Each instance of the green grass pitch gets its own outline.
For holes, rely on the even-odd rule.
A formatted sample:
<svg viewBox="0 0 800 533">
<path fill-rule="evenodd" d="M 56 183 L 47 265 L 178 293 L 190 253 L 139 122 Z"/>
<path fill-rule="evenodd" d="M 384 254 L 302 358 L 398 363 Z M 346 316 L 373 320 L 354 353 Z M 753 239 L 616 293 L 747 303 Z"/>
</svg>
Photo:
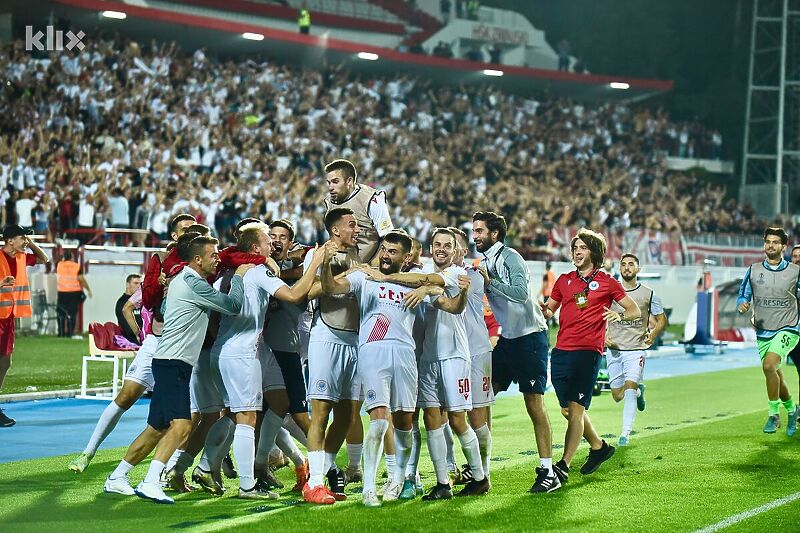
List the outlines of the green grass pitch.
<svg viewBox="0 0 800 533">
<path fill-rule="evenodd" d="M 585 444 L 577 454 L 568 484 L 562 490 L 544 496 L 527 493 L 533 479 L 533 468 L 538 464 L 531 427 L 519 396 L 499 398 L 494 411 L 494 460 L 492 464 L 492 491 L 487 496 L 444 502 L 394 502 L 377 509 L 364 509 L 355 487 L 348 487 L 350 499 L 325 508 L 300 503 L 297 495 L 286 492 L 293 482 L 293 472 L 285 468 L 277 474 L 287 485 L 279 500 L 257 503 L 232 498 L 236 484 L 228 479 L 228 495 L 215 499 L 201 492 L 178 496 L 176 506 L 162 506 L 129 497 L 102 494 L 103 481 L 122 456 L 124 449 L 102 450 L 85 473 L 77 476 L 66 470 L 70 455 L 0 465 L 0 531 L 75 531 L 80 533 L 126 531 L 328 531 L 545 531 L 550 532 L 693 531 L 774 500 L 800 491 L 800 435 L 789 440 L 782 429 L 775 435 L 761 434 L 766 412 L 763 378 L 754 368 L 656 380 L 649 384 L 647 411 L 638 414 L 631 446 L 622 449 L 594 475 L 582 477 L 578 471 L 587 453 Z M 800 499 L 739 523 L 725 531 L 800 531 Z M 615 443 L 621 420 L 621 407 L 607 393 L 595 398 L 590 412 L 599 432 Z M 562 442 L 565 425 L 558 412 L 553 393 L 546 394 L 556 443 Z M 423 447 L 421 470 L 426 487 L 432 485 L 432 468 Z M 145 474 L 146 463 L 132 471 L 131 481 L 136 484 Z M 557 444 L 553 454 L 558 460 L 561 446 Z"/>
</svg>

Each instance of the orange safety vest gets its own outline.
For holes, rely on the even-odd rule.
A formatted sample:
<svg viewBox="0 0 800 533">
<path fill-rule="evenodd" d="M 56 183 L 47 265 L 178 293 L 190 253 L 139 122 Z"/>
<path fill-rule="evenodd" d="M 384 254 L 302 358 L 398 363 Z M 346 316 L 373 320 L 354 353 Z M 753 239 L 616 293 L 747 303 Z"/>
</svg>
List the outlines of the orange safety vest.
<svg viewBox="0 0 800 533">
<path fill-rule="evenodd" d="M 30 292 L 30 288 L 27 274 L 26 253 L 17 253 L 15 256 L 17 269 L 15 279 L 15 285 L 10 287 L 4 287 L 0 288 L 0 319 L 4 319 L 12 316 L 17 317 L 31 317 L 32 313 Z M 9 259 L 6 253 L 2 251 L 3 260 L 0 260 L 0 279 L 12 275 L 8 263 Z"/>
<path fill-rule="evenodd" d="M 57 288 L 58 292 L 82 292 L 82 287 L 79 280 L 80 272 L 80 265 L 73 261 L 68 261 L 64 260 L 59 262 L 56 267 L 57 279 Z"/>
</svg>

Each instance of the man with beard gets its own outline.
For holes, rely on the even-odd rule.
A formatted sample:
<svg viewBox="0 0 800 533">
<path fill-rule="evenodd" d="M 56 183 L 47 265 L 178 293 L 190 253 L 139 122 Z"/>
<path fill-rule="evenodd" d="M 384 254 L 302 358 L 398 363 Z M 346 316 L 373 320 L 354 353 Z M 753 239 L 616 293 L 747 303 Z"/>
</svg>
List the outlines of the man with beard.
<svg viewBox="0 0 800 533">
<path fill-rule="evenodd" d="M 363 504 L 369 507 L 381 506 L 376 489 L 376 474 L 385 432 L 388 426 L 388 416 L 391 411 L 395 429 L 395 443 L 396 463 L 391 486 L 384 491 L 384 501 L 396 500 L 400 493 L 412 443 L 412 416 L 415 409 L 417 392 L 417 371 L 413 325 L 417 314 L 414 309 L 428 296 L 440 296 L 436 305 L 454 313 L 457 301 L 445 297 L 442 287 L 426 287 L 415 290 L 387 281 L 378 282 L 368 279 L 364 272 L 357 271 L 338 279 L 333 276 L 331 261 L 338 252 L 338 246 L 330 241 L 325 247 L 321 280 L 323 289 L 328 295 L 353 293 L 358 298 L 360 313 L 358 371 L 366 397 L 365 404 L 370 417 L 370 425 L 364 442 L 364 477 Z M 380 272 L 385 275 L 397 274 L 410 255 L 411 239 L 405 233 L 389 232 L 382 241 L 378 258 Z"/>
<path fill-rule="evenodd" d="M 311 422 L 308 433 L 309 481 L 303 489 L 303 497 L 306 502 L 320 504 L 333 504 L 337 499 L 344 499 L 343 488 L 339 482 L 335 460 L 353 418 L 353 412 L 360 409 L 361 383 L 357 375 L 358 330 L 360 317 L 358 301 L 352 293 L 330 296 L 315 287 L 308 296 L 312 301 L 313 314 L 308 349 L 309 390 L 308 397 L 311 403 Z M 340 276 L 359 263 L 356 245 L 359 228 L 351 209 L 334 207 L 325 217 L 325 226 L 338 252 L 331 261 L 334 275 Z M 315 254 L 312 250 L 306 255 L 304 267 L 307 272 Z M 333 421 L 326 435 L 326 427 L 332 411 Z M 323 478 L 328 473 L 329 489 L 325 487 Z"/>
<path fill-rule="evenodd" d="M 606 344 L 608 348 L 607 365 L 612 395 L 615 402 L 624 401 L 622 426 L 618 446 L 624 446 L 628 444 L 637 409 L 642 412 L 645 408 L 645 385 L 641 383 L 648 348 L 653 345 L 668 324 L 661 300 L 652 289 L 638 282 L 637 276 L 640 270 L 639 261 L 635 255 L 627 253 L 622 255 L 619 266 L 623 286 L 628 294 L 636 303 L 641 311 L 641 317 L 633 320 L 610 323 L 607 330 Z M 624 309 L 616 302 L 611 305 L 612 311 L 620 312 Z M 654 318 L 655 328 L 649 329 L 650 316 Z"/>
<path fill-rule="evenodd" d="M 570 242 L 575 270 L 558 277 L 548 302 L 538 302 L 546 319 L 550 319 L 557 309 L 561 306 L 560 323 L 556 346 L 551 352 L 551 380 L 560 404 L 562 414 L 568 422 L 562 459 L 553 466 L 561 484 L 567 481 L 571 462 L 583 437 L 589 442 L 590 450 L 587 460 L 580 471 L 583 476 L 593 473 L 614 454 L 615 448 L 602 440 L 594 428 L 586 412 L 590 406 L 594 386 L 600 366 L 600 360 L 604 348 L 607 323 L 636 320 L 641 314 L 637 305 L 616 279 L 601 270 L 607 245 L 604 236 L 582 227 Z M 623 308 L 622 312 L 611 311 L 610 307 L 615 301 Z"/>
<path fill-rule="evenodd" d="M 738 311 L 743 314 L 752 308 L 753 320 L 756 331 L 758 349 L 766 382 L 768 401 L 768 418 L 763 429 L 763 433 L 775 433 L 781 424 L 780 409 L 781 403 L 789 414 L 787 426 L 787 435 L 794 435 L 797 428 L 794 402 L 785 382 L 781 366 L 788 354 L 798 343 L 799 323 L 797 293 L 800 288 L 800 266 L 789 262 L 783 256 L 789 237 L 783 228 L 769 226 L 764 232 L 764 250 L 766 259 L 749 267 L 741 283 L 737 300 Z"/>
<path fill-rule="evenodd" d="M 507 390 L 512 381 L 517 382 L 522 393 L 527 412 L 533 424 L 540 464 L 536 471 L 536 479 L 530 491 L 536 493 L 551 492 L 560 488 L 561 484 L 552 467 L 552 436 L 549 418 L 544 406 L 544 396 L 547 380 L 548 339 L 546 322 L 529 289 L 529 271 L 521 255 L 515 250 L 503 244 L 507 230 L 505 218 L 493 212 L 476 212 L 473 216 L 473 238 L 477 251 L 483 255 L 479 269 L 484 281 L 485 290 L 493 312 L 503 331 L 492 354 L 492 379 L 494 394 Z"/>
</svg>

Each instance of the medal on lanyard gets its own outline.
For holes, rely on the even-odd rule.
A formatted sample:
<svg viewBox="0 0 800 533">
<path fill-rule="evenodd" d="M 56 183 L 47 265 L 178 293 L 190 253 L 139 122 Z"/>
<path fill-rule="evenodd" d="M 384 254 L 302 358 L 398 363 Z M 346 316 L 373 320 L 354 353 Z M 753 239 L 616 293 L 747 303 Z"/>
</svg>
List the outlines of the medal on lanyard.
<svg viewBox="0 0 800 533">
<path fill-rule="evenodd" d="M 596 270 L 588 279 L 584 278 L 579 274 L 580 279 L 586 284 L 583 290 L 573 295 L 574 300 L 576 305 L 579 309 L 583 309 L 587 307 L 589 302 L 588 297 L 590 287 L 593 281 L 599 270 Z M 596 287 L 592 287 L 593 289 Z"/>
</svg>

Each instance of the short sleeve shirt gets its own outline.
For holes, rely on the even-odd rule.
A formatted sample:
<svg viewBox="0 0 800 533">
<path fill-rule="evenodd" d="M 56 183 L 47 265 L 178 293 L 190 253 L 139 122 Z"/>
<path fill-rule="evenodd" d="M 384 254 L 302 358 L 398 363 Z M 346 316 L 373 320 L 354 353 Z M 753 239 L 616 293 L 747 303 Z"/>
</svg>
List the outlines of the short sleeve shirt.
<svg viewBox="0 0 800 533">
<path fill-rule="evenodd" d="M 556 348 L 567 351 L 588 350 L 600 353 L 604 352 L 604 345 L 607 322 L 603 319 L 604 308 L 610 308 L 613 302 L 618 302 L 626 297 L 626 292 L 620 283 L 611 276 L 599 270 L 588 283 L 575 271 L 560 275 L 556 281 L 550 298 L 561 304 L 560 319 L 560 327 L 557 338 Z M 585 291 L 588 297 L 588 304 L 583 308 L 578 307 L 574 296 Z"/>
<path fill-rule="evenodd" d="M 359 335 L 359 347 L 375 342 L 385 342 L 398 346 L 414 350 L 416 346 L 413 336 L 413 326 L 417 315 L 415 311 L 406 309 L 404 305 L 405 295 L 413 289 L 392 283 L 378 282 L 367 279 L 363 272 L 355 271 L 346 276 L 352 291 L 359 300 L 361 316 Z"/>
</svg>

